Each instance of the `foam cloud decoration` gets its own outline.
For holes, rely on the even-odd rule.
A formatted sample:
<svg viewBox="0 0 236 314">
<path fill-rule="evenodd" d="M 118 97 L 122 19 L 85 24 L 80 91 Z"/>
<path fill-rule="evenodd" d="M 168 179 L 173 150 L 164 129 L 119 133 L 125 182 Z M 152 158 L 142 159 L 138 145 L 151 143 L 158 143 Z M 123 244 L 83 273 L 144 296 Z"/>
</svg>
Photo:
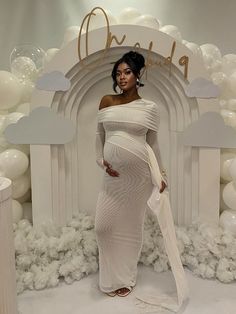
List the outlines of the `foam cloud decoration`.
<svg viewBox="0 0 236 314">
<path fill-rule="evenodd" d="M 62 72 L 58 71 L 53 71 L 49 73 L 46 73 L 39 78 L 36 83 L 36 88 L 40 90 L 53 91 L 66 91 L 70 88 L 71 84 L 69 79 L 66 78 Z"/>
<path fill-rule="evenodd" d="M 220 114 L 213 112 L 208 112 L 202 115 L 201 115 L 199 119 L 188 127 L 186 129 L 181 136 L 182 143 L 189 146 L 201 147 L 222 148 L 236 148 L 236 130 L 229 126 L 225 125 L 224 121 Z"/>
<path fill-rule="evenodd" d="M 75 133 L 75 127 L 72 122 L 72 121 L 59 116 L 49 108 L 45 107 L 39 107 L 30 112 L 29 116 L 24 117 L 17 121 L 17 122 L 10 125 L 6 128 L 4 133 L 6 138 L 10 143 L 17 144 L 34 144 L 38 145 L 45 144 L 64 144 L 69 142 L 72 140 Z"/>
<path fill-rule="evenodd" d="M 220 90 L 218 86 L 214 84 L 210 81 L 204 78 L 200 77 L 195 79 L 185 88 L 185 92 L 188 97 L 207 98 L 215 98 L 219 96 L 220 94 Z"/>
</svg>

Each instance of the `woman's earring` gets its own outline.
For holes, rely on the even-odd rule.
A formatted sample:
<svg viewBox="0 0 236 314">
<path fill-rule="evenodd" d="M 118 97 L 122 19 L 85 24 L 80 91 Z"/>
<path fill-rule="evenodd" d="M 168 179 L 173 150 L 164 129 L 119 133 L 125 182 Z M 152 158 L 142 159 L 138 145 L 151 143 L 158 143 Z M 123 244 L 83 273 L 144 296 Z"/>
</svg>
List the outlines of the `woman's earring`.
<svg viewBox="0 0 236 314">
<path fill-rule="evenodd" d="M 140 81 L 138 77 L 136 80 L 136 84 L 139 89 L 140 86 Z"/>
</svg>

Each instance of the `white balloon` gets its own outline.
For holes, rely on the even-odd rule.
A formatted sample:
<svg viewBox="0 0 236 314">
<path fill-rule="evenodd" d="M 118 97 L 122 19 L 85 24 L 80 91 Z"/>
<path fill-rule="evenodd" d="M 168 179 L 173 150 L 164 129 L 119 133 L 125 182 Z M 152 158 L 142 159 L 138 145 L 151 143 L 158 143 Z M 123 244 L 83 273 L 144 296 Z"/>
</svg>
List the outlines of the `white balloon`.
<svg viewBox="0 0 236 314">
<path fill-rule="evenodd" d="M 225 88 L 228 82 L 228 80 L 226 74 L 222 72 L 213 72 L 211 76 L 212 80 L 215 85 L 219 86 L 219 87 L 221 91 L 222 92 Z"/>
<path fill-rule="evenodd" d="M 21 176 L 27 169 L 29 165 L 29 160 L 27 156 L 27 155 L 20 151 L 15 149 L 8 149 L 1 153 L 0 154 L 0 171 L 1 175 L 13 180 Z"/>
<path fill-rule="evenodd" d="M 232 179 L 232 180 L 236 182 L 236 158 L 235 158 L 229 163 L 229 167 L 228 170 L 229 174 Z"/>
<path fill-rule="evenodd" d="M 12 61 L 11 66 L 11 72 L 19 78 L 25 80 L 35 80 L 35 79 L 37 75 L 37 69 L 35 64 L 33 60 L 28 57 L 22 56 L 20 56 L 18 57 Z"/>
<path fill-rule="evenodd" d="M 161 31 L 165 33 L 179 41 L 182 41 L 181 33 L 180 32 L 176 26 L 172 25 L 166 25 L 162 27 L 161 26 L 160 31 Z"/>
<path fill-rule="evenodd" d="M 45 54 L 45 56 L 43 60 L 43 66 L 45 67 L 55 56 L 58 53 L 59 49 L 57 48 L 51 48 L 47 50 Z"/>
<path fill-rule="evenodd" d="M 140 16 L 141 16 L 141 14 L 138 10 L 138 9 L 130 7 L 126 7 L 128 8 L 123 9 L 118 17 L 118 20 L 120 24 L 133 24 L 134 20 Z"/>
<path fill-rule="evenodd" d="M 6 116 L 8 115 L 0 115 L 0 135 L 1 135 L 5 128 L 5 124 Z"/>
<path fill-rule="evenodd" d="M 33 90 L 35 86 L 33 82 L 26 80 L 21 80 L 20 82 L 22 90 L 22 94 L 21 98 L 20 103 L 25 103 L 30 102 Z"/>
<path fill-rule="evenodd" d="M 16 198 L 17 201 L 22 204 L 31 200 L 31 189 L 29 189 L 24 195 L 18 198 Z"/>
<path fill-rule="evenodd" d="M 0 110 L 9 109 L 17 105 L 19 102 L 21 98 L 22 90 L 20 83 L 20 82 L 17 77 L 13 74 L 9 72 L 5 71 L 0 71 Z"/>
<path fill-rule="evenodd" d="M 23 217 L 24 219 L 28 219 L 31 223 L 32 221 L 32 203 L 30 202 L 26 202 L 22 204 L 23 210 Z"/>
<path fill-rule="evenodd" d="M 221 227 L 228 231 L 229 231 L 234 234 L 235 237 L 236 235 L 236 211 L 229 210 L 225 210 L 220 216 L 219 223 Z"/>
<path fill-rule="evenodd" d="M 199 45 L 196 44 L 191 42 L 187 42 L 185 45 L 186 45 L 186 47 L 190 49 L 195 55 L 200 57 L 201 58 L 203 57 L 202 52 L 202 51 Z M 182 42 L 183 44 L 183 41 Z"/>
<path fill-rule="evenodd" d="M 71 26 L 67 28 L 64 34 L 64 38 L 63 40 L 62 47 L 65 47 L 68 43 L 77 38 L 78 38 L 80 31 L 80 27 L 78 26 Z M 84 31 L 86 30 L 82 29 L 82 34 L 86 32 Z"/>
<path fill-rule="evenodd" d="M 23 210 L 22 206 L 18 201 L 14 200 L 12 200 L 12 211 L 13 219 L 13 223 L 18 223 L 23 217 Z"/>
<path fill-rule="evenodd" d="M 212 44 L 206 43 L 208 44 L 204 44 L 200 46 L 200 47 L 202 51 L 203 55 L 209 55 L 213 57 L 214 57 L 215 60 L 221 60 L 222 56 L 221 58 L 221 53 L 218 47 Z"/>
<path fill-rule="evenodd" d="M 12 180 L 12 197 L 15 199 L 17 199 L 23 196 L 30 188 L 30 179 L 28 175 L 25 174 L 21 176 L 14 180 Z"/>
<path fill-rule="evenodd" d="M 227 183 L 223 190 L 223 199 L 225 203 L 230 209 L 235 210 L 236 210 L 236 187 L 234 181 Z"/>
<path fill-rule="evenodd" d="M 142 15 L 136 18 L 133 22 L 134 24 L 148 27 L 158 30 L 159 30 L 160 24 L 158 20 L 154 17 L 151 15 L 145 14 L 147 15 Z"/>
<path fill-rule="evenodd" d="M 24 103 L 20 104 L 18 107 L 17 105 L 16 112 L 24 113 L 23 114 L 28 116 L 30 112 L 30 103 Z"/>
<path fill-rule="evenodd" d="M 224 120 L 225 124 L 235 128 L 236 126 L 236 112 L 235 112 L 228 110 L 222 109 L 224 110 L 220 110 L 220 113 Z"/>
<path fill-rule="evenodd" d="M 229 208 L 225 203 L 223 197 L 223 191 L 225 187 L 226 184 L 220 184 L 220 213 L 224 211 L 224 210 L 228 210 Z"/>
<path fill-rule="evenodd" d="M 228 110 L 229 109 L 228 106 L 228 101 L 224 99 L 220 99 L 219 102 L 220 107 L 223 111 L 224 108 L 224 110 Z"/>
<path fill-rule="evenodd" d="M 234 159 L 236 156 L 236 155 L 232 153 L 228 153 L 222 152 L 220 158 L 220 172 L 221 182 L 227 182 L 232 181 L 232 178 L 229 172 L 229 167 L 231 163 Z"/>
<path fill-rule="evenodd" d="M 222 57 L 222 71 L 227 74 L 225 75 L 231 75 L 235 70 L 236 72 L 236 54 L 227 54 Z"/>
</svg>

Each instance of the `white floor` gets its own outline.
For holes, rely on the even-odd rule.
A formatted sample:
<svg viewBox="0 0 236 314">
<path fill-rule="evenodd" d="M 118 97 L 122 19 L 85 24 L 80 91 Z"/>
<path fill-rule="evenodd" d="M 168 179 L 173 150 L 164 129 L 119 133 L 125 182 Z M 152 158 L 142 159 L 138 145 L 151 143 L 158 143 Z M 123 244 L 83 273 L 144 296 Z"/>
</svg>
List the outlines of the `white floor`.
<svg viewBox="0 0 236 314">
<path fill-rule="evenodd" d="M 137 310 L 134 304 L 134 297 L 135 291 L 152 289 L 160 287 L 167 291 L 173 291 L 175 286 L 171 272 L 159 273 L 155 273 L 151 268 L 140 265 L 137 284 L 133 292 L 129 296 L 122 298 L 117 296 L 112 298 L 102 293 L 98 289 L 98 273 L 86 277 L 81 280 L 69 285 L 62 283 L 57 288 L 38 291 L 26 291 L 22 294 L 18 296 L 18 307 L 21 314 L 112 314 L 138 314 Z M 191 272 L 187 270 L 186 272 L 190 288 L 190 300 L 183 314 L 236 314 L 236 283 L 226 284 L 221 283 L 215 280 L 206 280 L 193 276 Z"/>
</svg>

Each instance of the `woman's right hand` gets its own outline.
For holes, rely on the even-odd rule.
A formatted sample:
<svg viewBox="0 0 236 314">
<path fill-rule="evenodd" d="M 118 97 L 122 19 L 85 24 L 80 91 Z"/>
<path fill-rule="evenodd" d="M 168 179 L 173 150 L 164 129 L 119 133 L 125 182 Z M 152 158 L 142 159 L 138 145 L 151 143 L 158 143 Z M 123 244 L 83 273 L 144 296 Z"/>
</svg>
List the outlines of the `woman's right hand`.
<svg viewBox="0 0 236 314">
<path fill-rule="evenodd" d="M 112 168 L 111 164 L 110 164 L 105 160 L 103 160 L 103 164 L 106 168 L 106 170 L 105 170 L 110 176 L 114 177 L 118 177 L 119 175 L 119 173 L 113 169 Z"/>
</svg>

